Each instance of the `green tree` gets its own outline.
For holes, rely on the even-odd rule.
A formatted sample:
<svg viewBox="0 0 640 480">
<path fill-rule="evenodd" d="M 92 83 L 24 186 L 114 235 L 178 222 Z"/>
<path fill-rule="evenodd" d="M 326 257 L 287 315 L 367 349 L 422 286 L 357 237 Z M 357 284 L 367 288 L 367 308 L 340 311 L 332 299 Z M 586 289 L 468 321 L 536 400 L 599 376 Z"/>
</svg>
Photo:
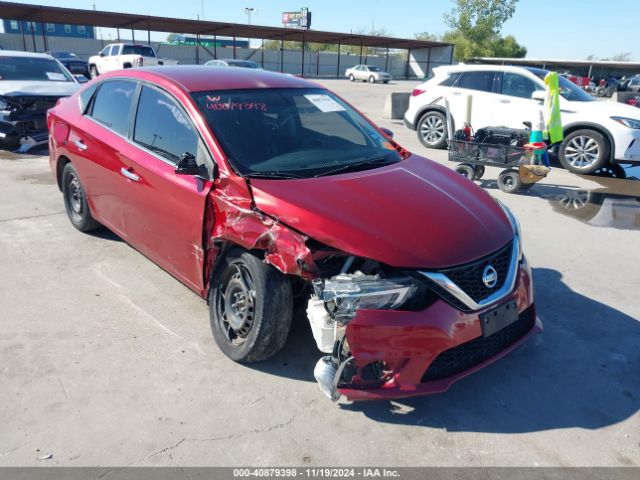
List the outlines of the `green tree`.
<svg viewBox="0 0 640 480">
<path fill-rule="evenodd" d="M 503 24 L 513 16 L 518 0 L 455 0 L 455 6 L 450 13 L 445 14 L 445 22 L 451 29 L 442 36 L 442 40 L 455 44 L 455 59 L 459 61 L 465 61 L 473 57 L 501 57 L 520 58 L 525 56 L 527 52 L 526 48 L 518 44 L 514 36 L 501 37 L 500 32 Z"/>
<path fill-rule="evenodd" d="M 441 39 L 438 35 L 429 33 L 427 32 L 421 32 L 414 35 L 414 38 L 418 40 L 422 40 L 437 41 Z"/>
</svg>

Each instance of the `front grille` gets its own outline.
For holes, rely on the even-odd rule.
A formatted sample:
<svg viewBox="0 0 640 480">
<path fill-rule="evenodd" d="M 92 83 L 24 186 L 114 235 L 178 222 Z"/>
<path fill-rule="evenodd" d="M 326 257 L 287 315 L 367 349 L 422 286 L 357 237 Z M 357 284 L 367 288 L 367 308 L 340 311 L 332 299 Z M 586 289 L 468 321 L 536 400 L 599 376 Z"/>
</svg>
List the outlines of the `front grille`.
<svg viewBox="0 0 640 480">
<path fill-rule="evenodd" d="M 441 353 L 435 358 L 422 378 L 422 382 L 438 380 L 449 377 L 469 369 L 491 358 L 506 349 L 527 334 L 534 325 L 535 321 L 534 307 L 530 307 L 521 313 L 517 321 L 488 337 L 480 337 L 447 350 Z"/>
<path fill-rule="evenodd" d="M 506 246 L 490 255 L 472 263 L 439 271 L 451 280 L 463 291 L 476 302 L 478 302 L 486 298 L 503 286 L 509 270 L 513 241 Z M 488 265 L 492 265 L 495 269 L 497 273 L 497 284 L 492 288 L 487 288 L 482 279 L 484 268 Z"/>
</svg>

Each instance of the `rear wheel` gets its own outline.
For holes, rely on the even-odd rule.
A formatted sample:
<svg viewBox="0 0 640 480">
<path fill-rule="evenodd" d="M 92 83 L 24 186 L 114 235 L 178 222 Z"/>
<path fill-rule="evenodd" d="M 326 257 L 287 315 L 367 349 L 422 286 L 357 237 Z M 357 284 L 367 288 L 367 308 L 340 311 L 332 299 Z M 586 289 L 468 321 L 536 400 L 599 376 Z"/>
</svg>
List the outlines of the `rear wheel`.
<svg viewBox="0 0 640 480">
<path fill-rule="evenodd" d="M 474 168 L 475 175 L 474 176 L 474 180 L 478 180 L 482 178 L 485 172 L 485 167 L 482 165 L 476 165 Z"/>
<path fill-rule="evenodd" d="M 349 76 L 349 80 L 352 82 L 356 81 L 355 80 L 355 78 L 353 74 L 350 74 Z"/>
<path fill-rule="evenodd" d="M 592 173 L 606 165 L 608 161 L 610 150 L 608 142 L 603 135 L 593 130 L 584 129 L 572 132 L 565 138 L 560 148 L 559 155 L 560 162 L 564 168 L 574 173 L 585 174 Z"/>
<path fill-rule="evenodd" d="M 446 119 L 444 114 L 439 111 L 429 111 L 422 116 L 419 121 L 417 127 L 417 134 L 420 141 L 425 147 L 432 148 L 443 148 L 446 144 L 447 138 Z"/>
<path fill-rule="evenodd" d="M 290 282 L 284 275 L 249 252 L 234 249 L 220 263 L 213 278 L 209 295 L 210 320 L 213 336 L 218 346 L 228 357 L 237 362 L 249 363 L 263 361 L 277 353 L 285 343 L 291 324 L 293 308 L 293 296 Z"/>
<path fill-rule="evenodd" d="M 85 191 L 80 181 L 76 170 L 73 164 L 69 163 L 63 168 L 62 179 L 62 190 L 64 198 L 65 208 L 69 219 L 74 227 L 83 232 L 92 230 L 102 227 L 92 216 L 88 206 Z"/>
</svg>

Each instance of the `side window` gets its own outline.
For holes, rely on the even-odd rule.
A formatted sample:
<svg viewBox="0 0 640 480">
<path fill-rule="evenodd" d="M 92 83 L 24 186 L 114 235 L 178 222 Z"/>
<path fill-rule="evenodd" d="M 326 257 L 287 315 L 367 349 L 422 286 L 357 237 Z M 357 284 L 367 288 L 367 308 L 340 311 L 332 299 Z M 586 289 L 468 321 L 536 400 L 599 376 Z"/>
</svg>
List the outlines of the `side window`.
<svg viewBox="0 0 640 480">
<path fill-rule="evenodd" d="M 453 86 L 456 81 L 460 75 L 459 73 L 452 73 L 444 80 L 440 83 L 441 86 L 445 86 L 449 87 Z"/>
<path fill-rule="evenodd" d="M 123 80 L 104 81 L 100 87 L 93 102 L 91 117 L 120 134 L 126 136 L 129 129 L 129 119 L 130 109 L 134 92 L 136 87 L 136 82 Z"/>
<path fill-rule="evenodd" d="M 473 71 L 471 72 L 466 72 L 462 73 L 457 85 L 459 88 L 463 88 L 480 91 L 488 92 L 492 92 L 493 88 L 493 80 L 495 75 L 495 71 Z"/>
<path fill-rule="evenodd" d="M 530 99 L 533 92 L 537 90 L 543 90 L 543 88 L 537 85 L 533 80 L 518 74 L 507 72 L 503 73 L 502 90 L 502 94 L 512 96 L 523 98 Z"/>
<path fill-rule="evenodd" d="M 190 153 L 197 156 L 198 136 L 188 118 L 184 112 L 173 99 L 153 88 L 143 87 L 140 96 L 136 117 L 134 133 L 134 142 L 164 157 L 175 164 L 184 153 Z"/>
<path fill-rule="evenodd" d="M 102 55 L 104 56 L 108 56 L 110 53 L 111 46 L 106 46 L 101 52 Z"/>
<path fill-rule="evenodd" d="M 79 94 L 80 106 L 81 112 L 84 114 L 87 110 L 87 106 L 88 106 L 98 86 L 98 83 L 94 83 L 93 85 L 89 86 L 83 91 Z"/>
</svg>

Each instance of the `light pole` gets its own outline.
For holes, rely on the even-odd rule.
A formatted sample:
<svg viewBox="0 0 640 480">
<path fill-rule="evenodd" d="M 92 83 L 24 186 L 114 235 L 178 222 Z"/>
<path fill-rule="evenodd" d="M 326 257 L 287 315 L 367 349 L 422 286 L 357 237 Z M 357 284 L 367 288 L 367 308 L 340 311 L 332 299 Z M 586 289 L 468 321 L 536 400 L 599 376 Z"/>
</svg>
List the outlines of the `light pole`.
<svg viewBox="0 0 640 480">
<path fill-rule="evenodd" d="M 251 16 L 253 12 L 257 13 L 257 11 L 255 8 L 249 7 L 245 7 L 244 11 L 248 18 L 248 24 L 251 25 Z"/>
</svg>

